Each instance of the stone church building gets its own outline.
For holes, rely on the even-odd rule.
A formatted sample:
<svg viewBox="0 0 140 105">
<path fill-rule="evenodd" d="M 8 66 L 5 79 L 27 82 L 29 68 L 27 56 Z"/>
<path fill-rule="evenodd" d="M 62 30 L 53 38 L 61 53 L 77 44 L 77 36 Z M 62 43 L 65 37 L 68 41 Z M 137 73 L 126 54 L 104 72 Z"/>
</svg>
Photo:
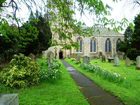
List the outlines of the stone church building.
<svg viewBox="0 0 140 105">
<path fill-rule="evenodd" d="M 112 57 L 116 54 L 118 53 L 118 44 L 122 41 L 124 40 L 124 35 L 119 33 L 112 30 L 110 30 L 106 28 L 101 28 L 97 31 L 93 33 L 95 34 L 89 37 L 75 36 L 72 38 L 73 41 L 78 42 L 79 46 L 79 48 L 75 49 L 73 48 L 70 50 L 63 49 L 61 46 L 55 46 L 51 47 L 46 51 L 44 53 L 52 52 L 56 58 L 60 58 L 71 57 L 69 56 L 75 57 L 76 55 L 80 55 L 82 58 L 82 56 L 97 57 L 101 54 L 105 55 L 107 57 Z M 58 37 L 54 37 L 54 38 L 58 40 Z"/>
</svg>

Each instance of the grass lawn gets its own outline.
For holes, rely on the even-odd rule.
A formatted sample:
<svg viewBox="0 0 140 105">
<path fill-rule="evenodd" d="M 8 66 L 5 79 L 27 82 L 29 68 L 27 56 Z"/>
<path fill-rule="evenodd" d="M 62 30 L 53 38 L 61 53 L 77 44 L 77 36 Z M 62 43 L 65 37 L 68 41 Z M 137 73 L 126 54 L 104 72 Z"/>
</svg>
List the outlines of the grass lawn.
<svg viewBox="0 0 140 105">
<path fill-rule="evenodd" d="M 39 86 L 34 86 L 29 88 L 17 90 L 12 89 L 4 87 L 2 84 L 0 87 L 0 93 L 9 93 L 14 92 L 19 93 L 19 99 L 20 105 L 89 105 L 88 103 L 72 79 L 69 74 L 64 67 L 65 66 L 61 66 L 62 73 L 62 77 L 61 79 L 54 82 L 53 83 L 49 82 L 43 82 L 38 85 Z M 37 59 L 38 63 L 41 64 L 42 62 L 46 62 L 46 61 L 42 59 Z M 45 66 L 44 64 L 42 68 L 45 68 Z"/>
<path fill-rule="evenodd" d="M 135 66 L 127 67 L 125 66 L 124 61 L 121 61 L 120 66 L 118 67 L 113 66 L 113 63 L 106 63 L 108 62 L 104 63 L 99 60 L 100 59 L 92 60 L 91 62 L 92 64 L 97 65 L 104 69 L 105 70 L 107 70 L 111 72 L 115 72 L 118 73 L 124 77 L 126 77 L 126 80 L 122 83 L 118 84 L 120 83 L 115 83 L 107 81 L 91 72 L 84 70 L 80 67 L 80 64 L 76 64 L 69 59 L 66 59 L 66 61 L 67 61 L 71 64 L 79 71 L 84 74 L 95 82 L 100 86 L 107 91 L 111 92 L 111 93 L 120 98 L 120 100 L 122 100 L 125 105 L 140 105 L 140 97 L 139 99 L 140 95 L 140 71 L 135 70 Z"/>
</svg>

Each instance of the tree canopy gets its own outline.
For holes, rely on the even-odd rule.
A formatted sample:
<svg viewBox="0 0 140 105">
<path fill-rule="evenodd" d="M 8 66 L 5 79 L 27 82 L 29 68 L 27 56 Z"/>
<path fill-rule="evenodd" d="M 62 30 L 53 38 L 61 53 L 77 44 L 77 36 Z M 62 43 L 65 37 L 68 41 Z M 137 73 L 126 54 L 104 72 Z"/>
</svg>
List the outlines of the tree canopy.
<svg viewBox="0 0 140 105">
<path fill-rule="evenodd" d="M 139 54 L 140 56 L 140 45 L 139 47 L 140 39 L 140 14 L 139 14 L 135 17 L 134 24 L 134 28 L 131 23 L 129 26 L 128 28 L 127 26 L 127 28 L 124 35 L 125 36 L 124 40 L 125 41 L 121 43 L 120 50 L 126 53 L 126 54 L 130 59 L 135 60 L 136 60 L 136 58 Z"/>
</svg>

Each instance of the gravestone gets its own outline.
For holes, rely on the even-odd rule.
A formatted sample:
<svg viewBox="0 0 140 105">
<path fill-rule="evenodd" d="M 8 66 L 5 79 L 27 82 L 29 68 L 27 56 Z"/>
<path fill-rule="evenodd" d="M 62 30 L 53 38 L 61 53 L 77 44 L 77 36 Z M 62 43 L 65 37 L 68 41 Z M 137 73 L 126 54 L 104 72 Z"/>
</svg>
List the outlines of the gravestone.
<svg viewBox="0 0 140 105">
<path fill-rule="evenodd" d="M 137 56 L 136 61 L 136 69 L 140 70 L 140 56 Z"/>
<path fill-rule="evenodd" d="M 50 66 L 54 58 L 54 53 L 51 51 L 50 50 L 47 54 L 47 56 L 48 66 Z"/>
<path fill-rule="evenodd" d="M 81 62 L 80 61 L 81 56 L 78 54 L 77 53 L 76 60 L 77 62 Z"/>
<path fill-rule="evenodd" d="M 131 64 L 131 61 L 127 56 L 125 60 L 125 65 L 128 66 L 132 65 Z"/>
<path fill-rule="evenodd" d="M 83 59 L 83 63 L 88 64 L 90 63 L 90 57 L 88 56 L 84 56 Z"/>
<path fill-rule="evenodd" d="M 114 66 L 119 66 L 120 64 L 120 63 L 119 59 L 117 55 L 115 55 L 114 60 Z"/>
<path fill-rule="evenodd" d="M 99 52 L 99 58 L 103 59 L 102 58 L 103 54 L 101 53 L 103 52 Z"/>
<path fill-rule="evenodd" d="M 104 62 L 106 62 L 106 58 L 105 55 L 102 55 L 101 57 L 101 61 Z"/>
<path fill-rule="evenodd" d="M 1 94 L 0 97 L 0 105 L 19 105 L 18 99 L 18 95 L 16 94 Z"/>
</svg>

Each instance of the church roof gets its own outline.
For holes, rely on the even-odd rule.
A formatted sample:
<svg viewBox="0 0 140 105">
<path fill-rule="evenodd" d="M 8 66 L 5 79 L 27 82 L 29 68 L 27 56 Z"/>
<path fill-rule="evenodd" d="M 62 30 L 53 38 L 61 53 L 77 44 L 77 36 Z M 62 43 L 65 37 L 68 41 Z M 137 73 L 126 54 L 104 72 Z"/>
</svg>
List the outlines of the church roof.
<svg viewBox="0 0 140 105">
<path fill-rule="evenodd" d="M 103 28 L 95 28 L 93 34 L 93 36 L 124 36 L 124 35 L 111 29 L 105 28 L 101 27 Z"/>
</svg>

